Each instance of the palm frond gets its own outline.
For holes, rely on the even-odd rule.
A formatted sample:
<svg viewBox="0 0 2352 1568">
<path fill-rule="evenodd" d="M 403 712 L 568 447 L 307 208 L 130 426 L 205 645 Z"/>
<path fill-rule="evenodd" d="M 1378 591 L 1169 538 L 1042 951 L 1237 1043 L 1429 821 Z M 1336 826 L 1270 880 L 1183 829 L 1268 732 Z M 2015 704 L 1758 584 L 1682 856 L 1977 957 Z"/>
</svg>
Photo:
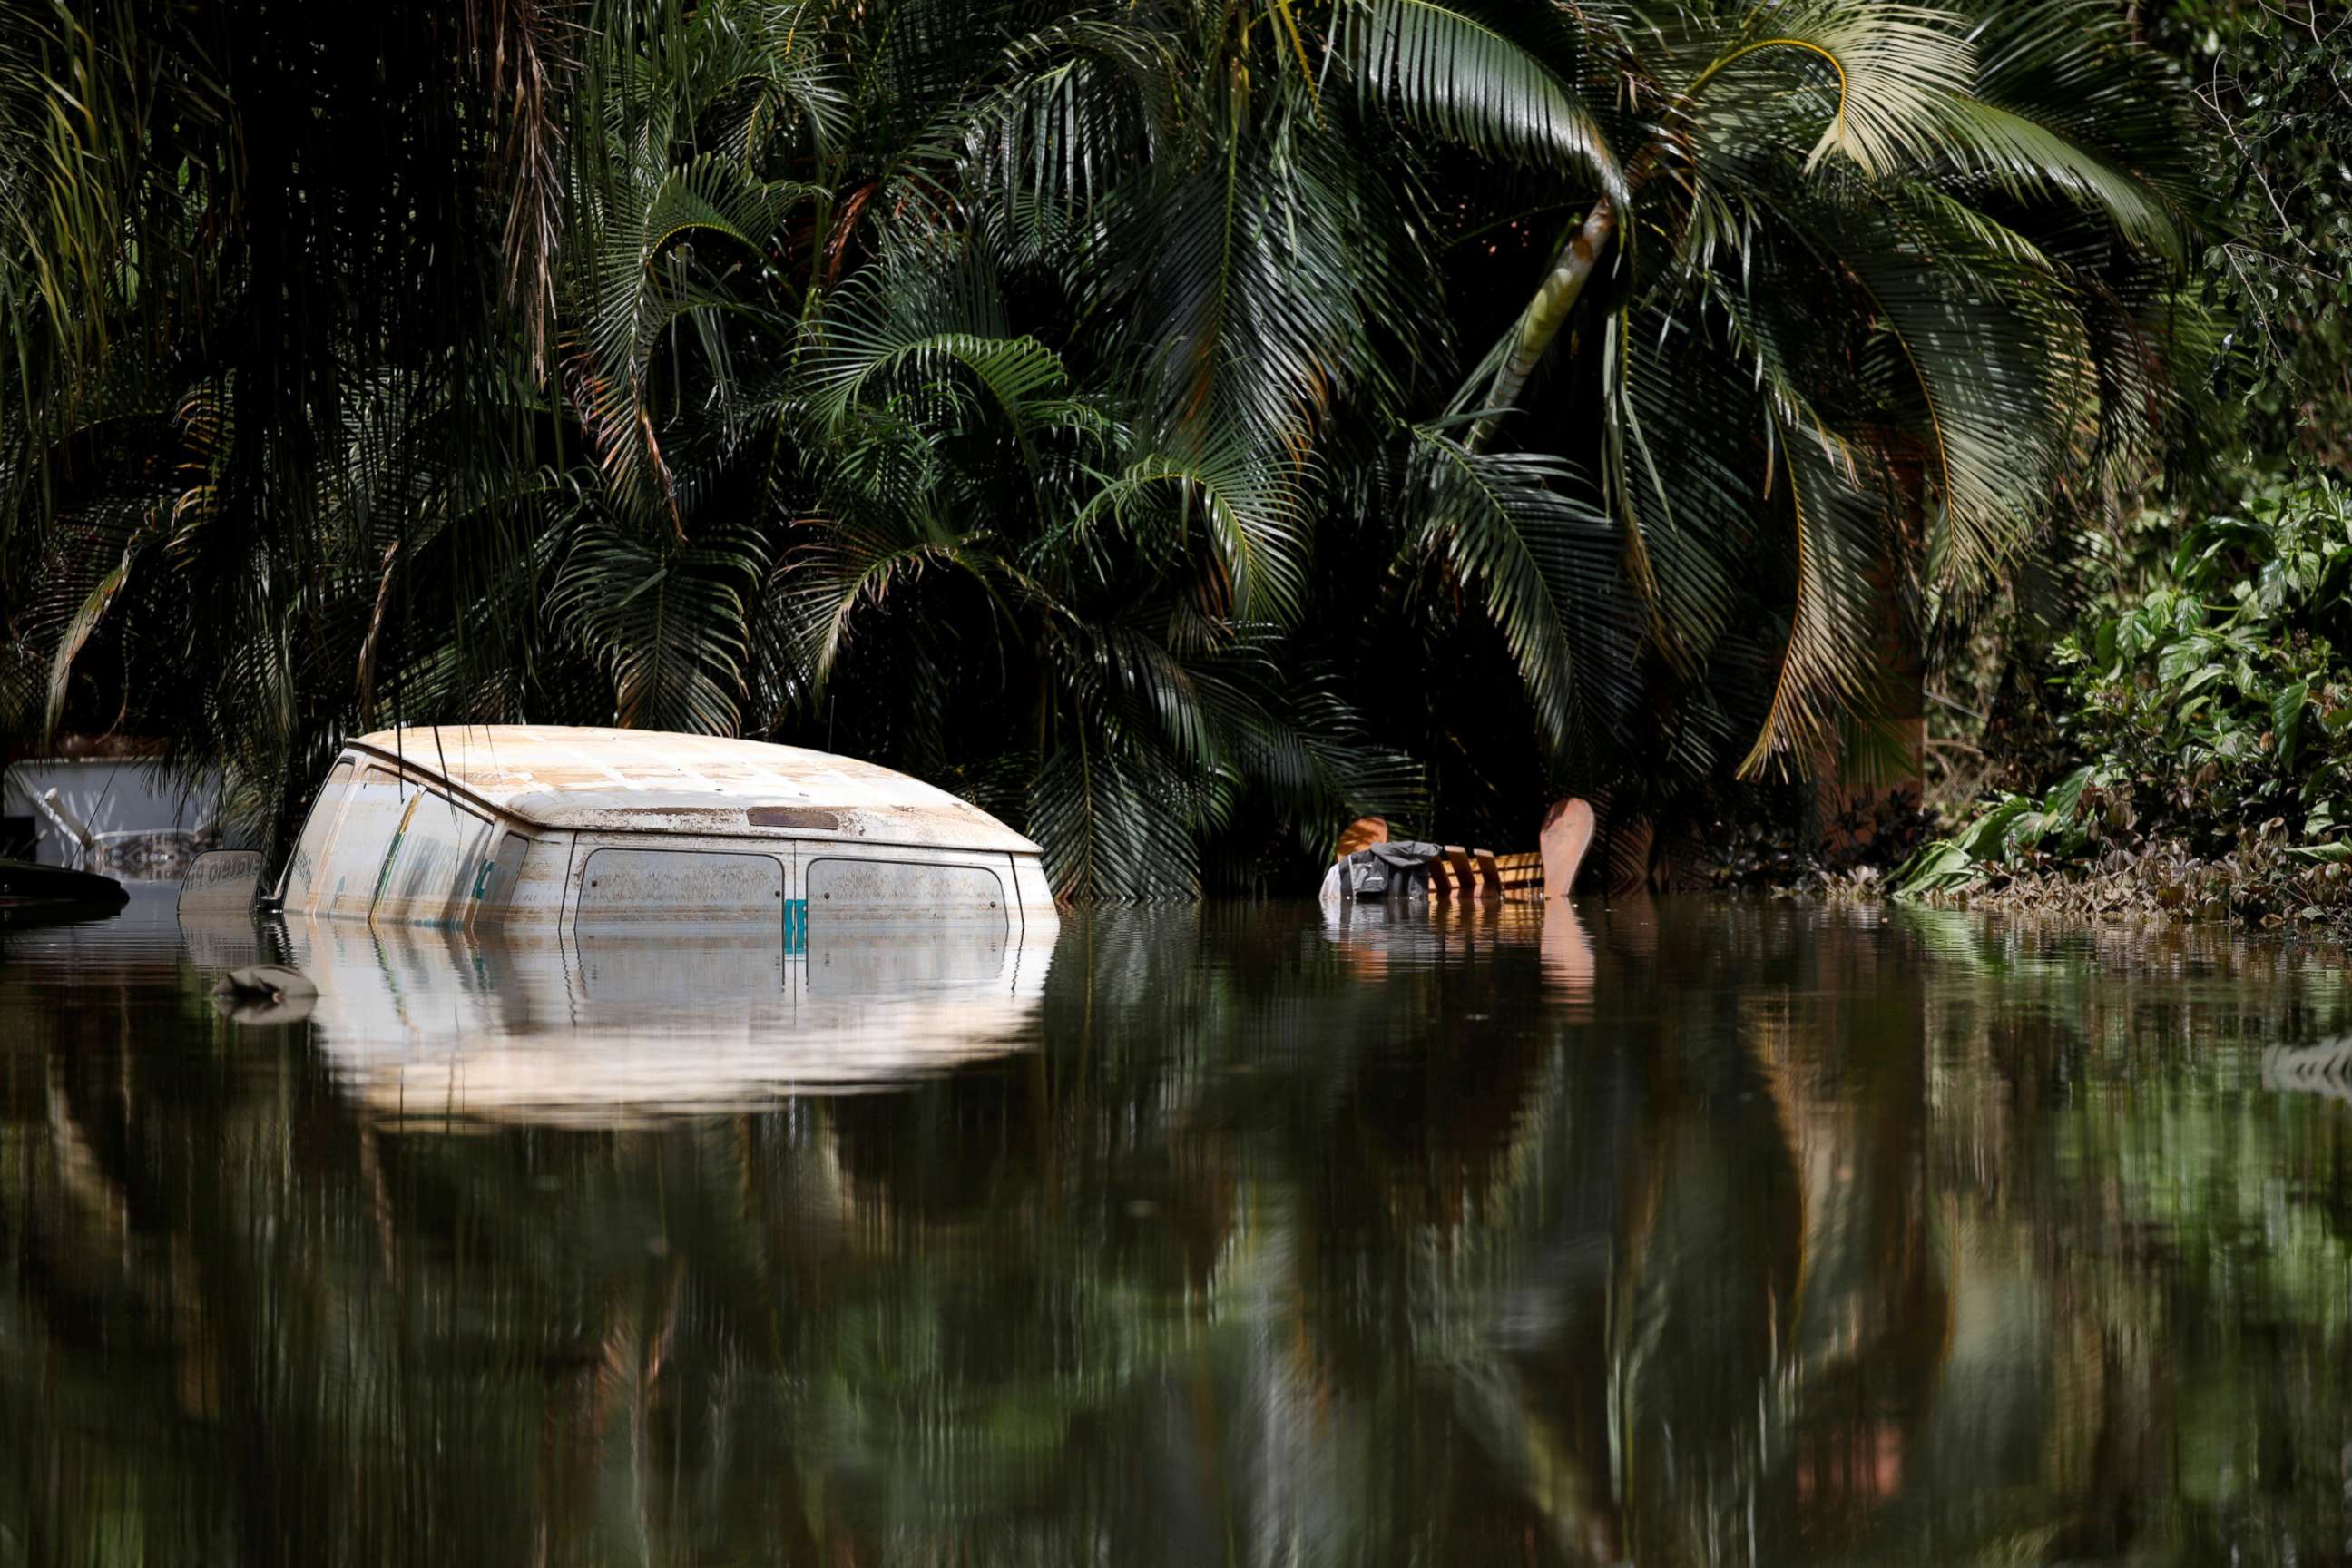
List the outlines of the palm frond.
<svg viewBox="0 0 2352 1568">
<path fill-rule="evenodd" d="M 1038 763 L 1029 795 L 1026 829 L 1042 848 L 1057 896 L 1067 899 L 1134 900 L 1195 897 L 1199 889 L 1198 786 L 1165 764 L 1156 764 L 1082 725 Z"/>
<path fill-rule="evenodd" d="M 1822 226 L 1816 231 L 1879 313 L 1899 392 L 1893 405 L 1927 457 L 1927 479 L 1943 542 L 1936 575 L 1948 585 L 1976 587 L 1994 578 L 2030 537 L 2068 455 L 2074 416 L 2095 405 L 2089 354 L 2064 287 L 2037 268 L 2013 260 L 2014 248 L 1984 249 L 1978 225 L 1955 225 L 1944 206 L 1864 200 L 1808 209 Z"/>
<path fill-rule="evenodd" d="M 1764 724 L 1738 771 L 1750 778 L 1773 768 L 1807 773 L 1832 752 L 1841 723 L 1866 705 L 1883 640 L 1881 610 L 1887 589 L 1875 575 L 1883 552 L 1885 483 L 1858 468 L 1867 458 L 1810 431 L 1782 427 L 1778 439 L 1791 528 L 1793 594 L 1785 644 Z"/>
<path fill-rule="evenodd" d="M 1969 92 L 1976 73 L 1975 50 L 1952 15 L 1939 10 L 1878 0 L 1796 0 L 1795 4 L 1756 8 L 1739 28 L 1701 32 L 1706 56 L 1680 91 L 1680 107 L 1715 109 L 1717 98 L 1771 91 L 1764 84 L 1790 79 L 1820 83 L 1828 120 L 1804 162 L 1808 172 L 1839 153 L 1875 178 L 1924 160 L 1937 151 L 1950 106 Z"/>
<path fill-rule="evenodd" d="M 832 520 L 801 525 L 809 537 L 792 550 L 783 560 L 769 605 L 776 631 L 809 690 L 819 689 L 829 680 L 851 635 L 852 623 L 860 611 L 876 607 L 895 593 L 908 591 L 935 568 L 961 571 L 986 582 L 987 565 L 955 539 L 919 530 L 887 530 L 850 521 Z"/>
<path fill-rule="evenodd" d="M 1612 519 L 1591 500 L 1585 478 L 1558 460 L 1531 454 L 1475 452 L 1438 430 L 1414 430 L 1409 505 L 1422 530 L 1415 547 L 1436 556 L 1477 599 L 1501 633 L 1528 691 L 1545 742 L 1556 752 L 1589 736 L 1593 717 L 1613 720 L 1631 702 L 1630 668 L 1642 641 L 1635 619 L 1623 598 L 1619 538 Z"/>
<path fill-rule="evenodd" d="M 1347 0 L 1334 19 L 1331 46 L 1369 100 L 1393 108 L 1414 126 L 1462 145 L 1555 172 L 1578 171 L 1621 206 L 1630 204 L 1631 191 L 1622 163 L 1575 83 L 1509 33 L 1466 7 L 1426 0 Z"/>
<path fill-rule="evenodd" d="M 1985 9 L 1973 32 L 1981 63 L 1973 92 L 1958 103 L 1944 153 L 1954 166 L 1990 176 L 2014 197 L 2070 202 L 2105 214 L 2126 238 L 2177 267 L 2185 264 L 2188 237 L 2208 199 L 2198 193 L 2197 133 L 2178 94 L 2165 89 L 2156 62 L 2128 35 L 2123 16 L 2097 0 L 2014 0 Z"/>
<path fill-rule="evenodd" d="M 677 246 L 696 238 L 717 241 L 757 267 L 787 207 L 810 193 L 791 182 L 761 182 L 719 154 L 703 154 L 673 170 L 653 161 L 661 150 L 656 145 L 611 168 L 609 183 L 593 186 L 583 204 L 576 241 L 591 292 L 581 305 L 584 336 L 566 369 L 572 397 L 613 493 L 647 505 L 656 499 L 639 490 L 648 475 L 658 486 L 660 504 L 677 515 L 670 468 L 663 461 L 650 378 L 656 344 L 666 328 L 691 311 L 740 305 L 668 262 Z"/>
<path fill-rule="evenodd" d="M 1280 620 L 1297 614 L 1306 589 L 1310 522 L 1298 481 L 1232 439 L 1213 445 L 1147 453 L 1134 460 L 1088 502 L 1082 515 L 1086 519 L 1128 516 L 1160 491 L 1173 491 L 1202 525 L 1216 571 L 1209 587 L 1211 600 L 1232 618 Z"/>
<path fill-rule="evenodd" d="M 115 565 L 100 578 L 75 611 L 59 639 L 47 674 L 45 712 L 41 732 L 45 740 L 54 736 L 65 709 L 73 665 L 103 617 L 122 592 L 143 546 L 151 540 L 151 530 L 142 527 L 132 533 Z"/>
<path fill-rule="evenodd" d="M 1033 336 L 1010 334 L 993 285 L 980 268 L 953 253 L 919 254 L 874 268 L 856 283 L 835 292 L 814 336 L 803 366 L 811 410 L 837 429 L 854 402 L 894 384 L 920 392 L 955 372 L 970 377 L 1013 432 L 1026 431 L 1041 405 L 1057 406 L 1069 380 L 1060 356 Z"/>
<path fill-rule="evenodd" d="M 1754 388 L 1726 367 L 1722 343 L 1711 342 L 1704 319 L 1656 307 L 1612 318 L 1605 335 L 1604 471 L 1611 510 L 1622 521 L 1628 590 L 1643 604 L 1655 644 L 1677 668 L 1695 672 L 1717 646 L 1744 600 L 1742 575 L 1758 541 L 1764 487 L 1750 479 L 1750 440 L 1761 415 Z"/>
<path fill-rule="evenodd" d="M 747 596 L 763 566 L 758 540 L 748 531 L 720 531 L 690 545 L 621 528 L 593 510 L 581 518 L 550 595 L 549 613 L 562 632 L 583 647 L 609 673 L 613 685 L 612 721 L 622 726 L 732 734 L 740 723 Z"/>
</svg>

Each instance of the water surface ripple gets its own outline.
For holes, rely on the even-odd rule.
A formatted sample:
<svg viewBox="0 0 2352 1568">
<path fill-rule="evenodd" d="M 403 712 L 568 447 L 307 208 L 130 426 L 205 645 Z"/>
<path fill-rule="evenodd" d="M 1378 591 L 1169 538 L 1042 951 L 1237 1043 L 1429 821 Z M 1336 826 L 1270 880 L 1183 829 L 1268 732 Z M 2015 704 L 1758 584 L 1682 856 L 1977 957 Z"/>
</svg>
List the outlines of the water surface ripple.
<svg viewBox="0 0 2352 1568">
<path fill-rule="evenodd" d="M 1048 943 L 848 943 L 792 955 L 736 937 L 488 944 L 427 934 L 178 926 L 167 889 L 147 889 L 113 921 L 0 931 L 0 1563 L 1348 1564 L 2336 1561 L 2352 1550 L 2352 1029 L 2336 958 L 2204 932 L 2095 932 L 1937 912 L 1687 901 L 1368 916 L 1337 925 L 1307 905 L 1223 905 L 1074 914 Z M 272 1009 L 215 1003 L 220 972 L 260 958 L 293 963 L 320 993 Z"/>
</svg>

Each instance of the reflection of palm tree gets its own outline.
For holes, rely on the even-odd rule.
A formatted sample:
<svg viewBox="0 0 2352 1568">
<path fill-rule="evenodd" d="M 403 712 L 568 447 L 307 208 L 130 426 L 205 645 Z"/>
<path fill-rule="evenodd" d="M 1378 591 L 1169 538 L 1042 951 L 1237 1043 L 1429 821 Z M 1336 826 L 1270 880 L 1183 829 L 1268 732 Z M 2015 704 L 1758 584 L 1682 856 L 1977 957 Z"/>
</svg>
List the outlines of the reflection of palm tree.
<svg viewBox="0 0 2352 1568">
<path fill-rule="evenodd" d="M 0 1518 L 74 1542 L 133 1518 L 152 1555 L 337 1562 L 387 1542 L 456 1559 L 1065 1562 L 1109 1548 L 1119 1562 L 1691 1559 L 1806 1543 L 1858 1557 L 2209 1544 L 2230 1517 L 2170 1456 L 2260 1433 L 2264 1476 L 2326 1476 L 2341 1415 L 2326 1364 L 2347 1251 L 2327 1226 L 2347 1134 L 2316 1099 L 2244 1103 L 2153 1069 L 2262 1016 L 2327 1018 L 2343 1002 L 2314 981 L 2242 965 L 2228 988 L 2113 986 L 2074 961 L 1994 942 L 1957 952 L 1790 908 L 1696 910 L 1666 900 L 1651 910 L 1637 966 L 1616 913 L 1589 910 L 1593 989 L 1578 1007 L 1555 1007 L 1542 925 L 1502 917 L 1391 929 L 1376 977 L 1323 938 L 1313 912 L 1101 911 L 1071 925 L 1030 1054 L 882 1099 L 614 1131 L 509 1127 L 445 1138 L 373 1124 L 297 1032 L 229 1031 L 197 992 L 149 967 L 90 963 L 68 981 L 0 973 L 0 1017 L 38 1019 L 32 1079 L 10 1070 L 0 1141 L 0 1396 L 31 1436 L 0 1468 Z M 2126 1057 L 2163 1126 L 2075 1091 Z M 2310 1184 L 2249 1218 L 2239 1165 Z M 2311 1485 L 2263 1495 L 2306 1541 L 2325 1528 Z M 2130 1510 L 2156 1488 L 2178 1489 L 2177 1518 Z M 2253 1309 L 2278 1331 L 2213 1334 Z"/>
<path fill-rule="evenodd" d="M 1920 1139 L 1925 1106 L 1916 1078 L 1922 1026 L 1915 994 L 1896 985 L 1849 989 L 1870 946 L 1844 942 L 1835 928 L 1805 933 L 1783 911 L 1743 928 L 1749 943 L 1722 954 L 1722 983 L 1705 990 L 1602 994 L 1596 1011 L 1632 1007 L 1648 1045 L 1621 1101 L 1570 1092 L 1554 1138 L 1593 1162 L 1573 1190 L 1620 1194 L 1546 1245 L 1560 1264 L 1528 1276 L 1507 1319 L 1537 1325 L 1506 1363 L 1505 1395 L 1482 1397 L 1488 1442 L 1517 1461 L 1566 1548 L 1604 1560 L 1628 1551 L 1696 1556 L 1766 1521 L 1775 1530 L 1858 1527 L 1900 1484 L 1906 1422 L 1923 1405 L 1941 1356 L 1943 1315 L 1929 1237 Z M 1875 997 L 1872 1004 L 1758 1013 L 1742 976 L 1794 962 L 1806 967 L 1801 994 Z M 1723 936 L 1718 918 L 1643 901 L 1632 937 L 1651 955 Z M 1725 1113 L 1751 1100 L 1769 1100 L 1777 1114 Z M 1850 1071 L 1860 1061 L 1886 1068 L 1857 1089 Z"/>
<path fill-rule="evenodd" d="M 1819 931 L 1813 945 L 1822 973 L 1809 990 L 1828 999 L 1798 1014 L 1778 1007 L 1752 1019 L 1750 1039 L 1790 1144 L 1801 1229 L 1788 1347 L 1795 1502 L 1809 1516 L 1857 1531 L 1901 1489 L 1908 1435 L 1944 1357 L 1947 1317 L 1925 1164 L 1925 1021 L 1920 994 L 1881 972 L 1888 952 L 1833 924 Z"/>
</svg>

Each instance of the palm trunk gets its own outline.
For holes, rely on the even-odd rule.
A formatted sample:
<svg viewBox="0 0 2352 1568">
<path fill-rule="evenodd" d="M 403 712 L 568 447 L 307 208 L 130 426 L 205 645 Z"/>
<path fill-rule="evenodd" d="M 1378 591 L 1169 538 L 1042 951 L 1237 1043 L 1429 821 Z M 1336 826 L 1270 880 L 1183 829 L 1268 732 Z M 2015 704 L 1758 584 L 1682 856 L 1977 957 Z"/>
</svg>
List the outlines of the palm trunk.
<svg viewBox="0 0 2352 1568">
<path fill-rule="evenodd" d="M 1527 382 L 1561 329 L 1614 233 L 1617 219 L 1614 206 L 1605 195 L 1597 202 L 1579 229 L 1564 244 L 1533 300 L 1521 315 L 1510 352 L 1496 371 L 1483 404 L 1486 411 L 1471 430 L 1466 445 L 1475 451 L 1486 447 L 1505 412 L 1514 407 Z"/>
</svg>

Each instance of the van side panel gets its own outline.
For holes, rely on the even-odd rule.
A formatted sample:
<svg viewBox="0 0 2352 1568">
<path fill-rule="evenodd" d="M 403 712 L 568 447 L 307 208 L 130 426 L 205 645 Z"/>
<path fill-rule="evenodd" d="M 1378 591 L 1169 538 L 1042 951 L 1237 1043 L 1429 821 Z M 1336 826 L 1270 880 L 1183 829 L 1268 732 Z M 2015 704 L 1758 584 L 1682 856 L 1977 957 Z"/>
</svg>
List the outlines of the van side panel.
<svg viewBox="0 0 2352 1568">
<path fill-rule="evenodd" d="M 1046 919 L 1056 917 L 1057 911 L 1051 884 L 1040 857 L 1028 854 L 1016 854 L 1011 857 L 1015 884 L 1015 896 L 1026 916 Z"/>
<path fill-rule="evenodd" d="M 812 941 L 821 928 L 886 927 L 910 930 L 952 926 L 960 931 L 1006 931 L 1012 920 L 1003 859 L 976 856 L 962 863 L 915 850 L 861 853 L 803 846 L 801 865 Z"/>
</svg>

